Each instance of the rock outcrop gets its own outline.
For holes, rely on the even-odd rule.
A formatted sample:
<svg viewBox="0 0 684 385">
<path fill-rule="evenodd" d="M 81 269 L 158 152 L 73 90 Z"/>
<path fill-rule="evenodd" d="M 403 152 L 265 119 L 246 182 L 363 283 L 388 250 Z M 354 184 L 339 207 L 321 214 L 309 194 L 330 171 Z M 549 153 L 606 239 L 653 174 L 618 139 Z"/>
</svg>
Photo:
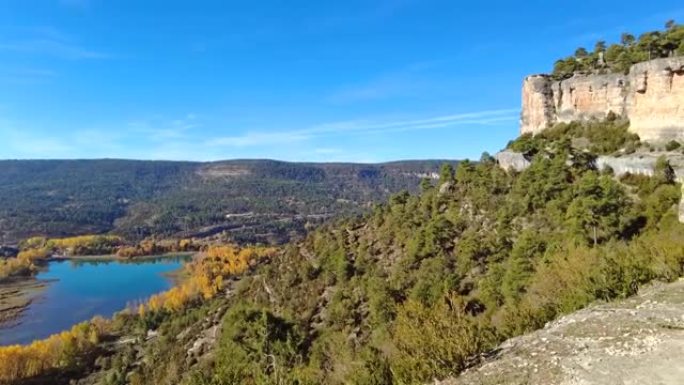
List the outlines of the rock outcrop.
<svg viewBox="0 0 684 385">
<path fill-rule="evenodd" d="M 684 154 L 676 152 L 639 152 L 628 155 L 614 156 L 598 156 L 596 159 L 596 168 L 601 171 L 606 167 L 610 167 L 616 176 L 622 176 L 626 174 L 653 176 L 656 163 L 659 157 L 664 156 L 667 158 L 675 173 L 676 179 L 679 183 L 684 183 Z M 530 166 L 530 161 L 521 153 L 508 150 L 503 150 L 494 156 L 501 168 L 508 170 L 522 171 Z"/>
<path fill-rule="evenodd" d="M 438 383 L 442 385 L 600 385 L 630 385 L 653 384 L 670 385 L 681 384 L 684 377 L 684 367 L 681 363 L 681 358 L 684 354 L 684 279 L 670 284 L 657 284 L 641 291 L 639 295 L 619 302 L 596 305 L 563 317 L 549 324 L 544 329 L 506 341 L 481 365 L 467 371 L 459 377 Z"/>
<path fill-rule="evenodd" d="M 499 152 L 494 156 L 500 167 L 507 171 L 513 170 L 517 171 L 521 171 L 525 169 L 530 166 L 530 162 L 524 155 L 524 154 L 508 150 L 504 150 Z"/>
<path fill-rule="evenodd" d="M 644 141 L 684 140 L 684 57 L 673 57 L 654 60 L 637 64 L 631 67 L 629 74 L 576 75 L 569 79 L 561 81 L 554 80 L 549 75 L 533 75 L 524 79 L 522 95 L 521 133 L 537 133 L 556 123 L 587 120 L 592 118 L 603 119 L 612 113 L 630 120 L 630 129 Z"/>
<path fill-rule="evenodd" d="M 674 170 L 676 178 L 678 182 L 684 182 L 684 154 L 673 152 L 656 152 L 652 153 L 636 153 L 628 155 L 616 156 L 599 156 L 596 160 L 596 169 L 601 170 L 608 165 L 618 177 L 629 173 L 630 174 L 653 176 L 657 160 L 661 156 L 665 156 Z"/>
</svg>

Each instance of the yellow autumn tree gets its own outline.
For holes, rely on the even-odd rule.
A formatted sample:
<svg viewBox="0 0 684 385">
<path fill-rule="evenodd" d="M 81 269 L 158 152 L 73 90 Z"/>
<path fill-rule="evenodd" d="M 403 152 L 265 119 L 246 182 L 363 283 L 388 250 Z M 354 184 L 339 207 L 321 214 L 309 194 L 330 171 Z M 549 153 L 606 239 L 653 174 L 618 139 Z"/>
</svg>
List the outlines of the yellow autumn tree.
<svg viewBox="0 0 684 385">
<path fill-rule="evenodd" d="M 202 299 L 207 300 L 212 298 L 225 289 L 227 278 L 244 273 L 252 266 L 262 260 L 275 254 L 276 248 L 258 247 L 241 248 L 231 245 L 225 246 L 212 246 L 190 263 L 186 265 L 187 279 L 179 285 L 165 292 L 152 296 L 144 307 L 138 309 L 138 314 L 142 315 L 147 311 L 155 312 L 163 310 L 171 312 L 181 310 L 193 301 Z"/>
<path fill-rule="evenodd" d="M 78 324 L 71 329 L 51 336 L 46 339 L 36 341 L 28 345 L 15 345 L 0 347 L 0 383 L 12 383 L 19 380 L 40 375 L 51 369 L 64 369 L 72 368 L 85 356 L 91 353 L 99 341 L 101 336 L 109 332 L 110 326 L 108 321 L 99 316 L 90 321 Z"/>
</svg>

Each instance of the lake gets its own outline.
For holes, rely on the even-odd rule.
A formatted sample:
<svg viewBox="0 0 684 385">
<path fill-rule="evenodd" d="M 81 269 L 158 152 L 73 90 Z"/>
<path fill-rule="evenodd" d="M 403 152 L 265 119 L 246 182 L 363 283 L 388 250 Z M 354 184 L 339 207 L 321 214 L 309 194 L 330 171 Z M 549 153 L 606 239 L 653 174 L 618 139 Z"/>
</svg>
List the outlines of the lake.
<svg viewBox="0 0 684 385">
<path fill-rule="evenodd" d="M 180 268 L 189 257 L 179 256 L 175 257 L 146 258 L 135 261 L 71 260 L 50 262 L 45 270 L 39 273 L 36 278 L 47 283 L 46 287 L 22 314 L 14 325 L 0 329 L 0 345 L 29 343 L 36 339 L 41 339 L 70 328 L 75 324 L 90 319 L 97 314 L 109 318 L 116 312 L 124 309 L 129 304 L 143 300 L 154 294 L 167 290 L 173 286 L 173 281 L 165 274 Z"/>
</svg>

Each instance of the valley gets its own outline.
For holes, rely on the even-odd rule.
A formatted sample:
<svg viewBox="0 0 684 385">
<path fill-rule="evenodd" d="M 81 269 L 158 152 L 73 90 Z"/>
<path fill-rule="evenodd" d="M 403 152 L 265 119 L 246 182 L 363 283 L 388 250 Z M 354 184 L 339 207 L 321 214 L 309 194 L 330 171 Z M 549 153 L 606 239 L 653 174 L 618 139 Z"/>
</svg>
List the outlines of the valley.
<svg viewBox="0 0 684 385">
<path fill-rule="evenodd" d="M 0 244 L 13 244 L 33 236 L 55 237 L 112 232 L 131 240 L 139 240 L 149 236 L 182 238 L 207 237 L 227 231 L 236 242 L 279 244 L 304 233 L 306 227 L 315 225 L 334 215 L 359 213 L 392 194 L 405 189 L 416 192 L 421 178 L 434 178 L 443 162 L 439 160 L 393 162 L 384 164 L 292 163 L 267 160 L 240 160 L 208 163 L 113 160 L 44 160 L 11 161 L 0 161 Z"/>
<path fill-rule="evenodd" d="M 662 29 L 635 36 L 624 32 L 617 43 L 596 42 L 591 51 L 579 46 L 572 55 L 556 60 L 551 74 L 531 75 L 523 80 L 519 134 L 493 156 L 484 151 L 478 160 L 416 160 L 381 163 L 294 163 L 259 159 L 206 162 L 116 160 L 1 160 L 0 172 L 0 384 L 17 385 L 348 385 L 573 385 L 678 384 L 684 374 L 679 359 L 684 350 L 684 114 L 684 26 L 669 20 Z M 340 144 L 361 131 L 365 140 L 382 133 L 384 139 L 406 132 L 457 126 L 464 119 L 480 128 L 492 128 L 499 113 L 477 112 L 431 118 L 378 123 L 351 121 L 277 133 L 219 137 L 204 146 L 211 150 L 219 144 L 238 150 L 264 141 L 294 146 L 336 132 Z M 171 124 L 176 130 L 153 130 L 153 138 L 182 136 L 194 127 L 195 113 Z M 367 103 L 378 94 L 365 90 L 351 94 Z M 437 64 L 410 66 L 412 75 Z"/>
</svg>

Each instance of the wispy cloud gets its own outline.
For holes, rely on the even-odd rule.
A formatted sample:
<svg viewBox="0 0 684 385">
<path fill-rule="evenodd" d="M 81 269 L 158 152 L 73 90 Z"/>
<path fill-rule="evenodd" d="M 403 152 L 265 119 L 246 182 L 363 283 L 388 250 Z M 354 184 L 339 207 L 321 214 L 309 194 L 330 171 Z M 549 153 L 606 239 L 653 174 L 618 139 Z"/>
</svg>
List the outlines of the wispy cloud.
<svg viewBox="0 0 684 385">
<path fill-rule="evenodd" d="M 59 57 L 69 59 L 98 59 L 111 57 L 110 55 L 100 52 L 92 50 L 67 42 L 42 38 L 33 39 L 7 42 L 0 42 L 0 50 L 31 54 L 40 54 Z"/>
<path fill-rule="evenodd" d="M 310 135 L 302 131 L 290 131 L 288 132 L 249 132 L 241 135 L 220 137 L 212 139 L 206 142 L 207 145 L 212 146 L 240 147 L 257 146 L 263 146 L 279 144 L 287 144 L 302 141 L 310 138 Z"/>
<path fill-rule="evenodd" d="M 413 63 L 402 68 L 380 74 L 373 78 L 356 84 L 346 85 L 335 90 L 325 98 L 332 103 L 348 103 L 361 102 L 408 96 L 422 93 L 428 85 L 421 75 L 427 71 L 442 63 L 441 61 L 424 61 Z"/>
<path fill-rule="evenodd" d="M 349 149 L 336 141 L 356 138 L 363 142 L 391 138 L 390 133 L 410 131 L 425 131 L 447 128 L 482 126 L 495 127 L 501 123 L 514 122 L 518 120 L 518 109 L 512 108 L 469 112 L 412 119 L 367 119 L 343 121 L 320 124 L 301 129 L 274 131 L 255 131 L 226 136 L 211 136 L 212 127 L 205 127 L 207 118 L 186 114 L 179 118 L 172 118 L 160 116 L 138 120 L 125 124 L 87 124 L 74 128 L 54 130 L 43 130 L 21 122 L 0 120 L 0 137 L 4 139 L 0 149 L 0 158 L 59 158 L 108 157 L 150 159 L 172 159 L 213 160 L 249 156 L 267 157 L 271 156 L 287 159 L 322 161 L 377 161 L 376 148 L 357 147 Z"/>
<path fill-rule="evenodd" d="M 361 84 L 342 88 L 329 95 L 327 99 L 334 103 L 349 103 L 383 99 L 393 97 L 405 96 L 418 89 L 418 84 L 402 76 L 393 75 L 371 80 L 365 84 Z"/>
<path fill-rule="evenodd" d="M 12 69 L 0 72 L 0 83 L 27 84 L 34 84 L 43 83 L 52 79 L 57 76 L 56 72 L 52 70 L 35 68 L 22 68 L 18 69 Z"/>
<path fill-rule="evenodd" d="M 454 114 L 420 119 L 397 120 L 385 121 L 357 120 L 328 123 L 313 126 L 308 128 L 295 130 L 271 132 L 248 132 L 242 135 L 213 138 L 204 143 L 209 146 L 227 146 L 238 147 L 271 145 L 273 144 L 298 142 L 318 137 L 340 135 L 340 134 L 360 136 L 365 135 L 424 130 L 471 125 L 490 125 L 505 122 L 513 122 L 519 120 L 519 109 L 515 108 L 488 110 Z"/>
<path fill-rule="evenodd" d="M 52 137 L 44 135 L 37 135 L 11 121 L 4 119 L 0 119 L 0 134 L 3 138 L 3 147 L 0 151 L 0 158 L 16 157 L 19 158 L 45 158 L 47 153 L 51 157 L 67 157 L 72 153 L 73 147 L 63 138 Z M 10 151 L 15 156 L 10 156 L 2 155 L 2 151 Z"/>
<path fill-rule="evenodd" d="M 72 37 L 52 27 L 38 27 L 36 28 L 25 28 L 21 29 L 22 38 L 10 39 L 6 38 L 0 39 L 0 51 L 11 52 L 23 54 L 40 55 L 50 56 L 73 60 L 84 59 L 101 59 L 113 57 L 110 54 L 88 48 L 81 45 Z"/>
<path fill-rule="evenodd" d="M 165 120 L 161 118 L 145 121 L 140 120 L 141 124 L 130 126 L 123 130 L 115 128 L 123 125 L 109 124 L 104 126 L 96 124 L 54 131 L 39 129 L 23 122 L 0 118 L 0 137 L 3 141 L 0 151 L 0 159 L 11 158 L 62 158 L 107 157 L 153 159 L 187 159 L 206 160 L 217 156 L 204 148 L 196 147 L 198 135 L 194 135 L 190 130 L 200 125 L 191 122 L 198 118 L 193 114 L 187 114 L 181 118 Z M 164 124 L 159 126 L 152 124 Z"/>
<path fill-rule="evenodd" d="M 136 120 L 128 123 L 128 127 L 133 131 L 153 141 L 164 141 L 174 139 L 182 139 L 187 137 L 192 133 L 192 129 L 198 128 L 202 126 L 198 119 L 197 115 L 193 113 L 188 113 L 183 117 L 170 120 L 159 117 L 148 119 Z"/>
</svg>

